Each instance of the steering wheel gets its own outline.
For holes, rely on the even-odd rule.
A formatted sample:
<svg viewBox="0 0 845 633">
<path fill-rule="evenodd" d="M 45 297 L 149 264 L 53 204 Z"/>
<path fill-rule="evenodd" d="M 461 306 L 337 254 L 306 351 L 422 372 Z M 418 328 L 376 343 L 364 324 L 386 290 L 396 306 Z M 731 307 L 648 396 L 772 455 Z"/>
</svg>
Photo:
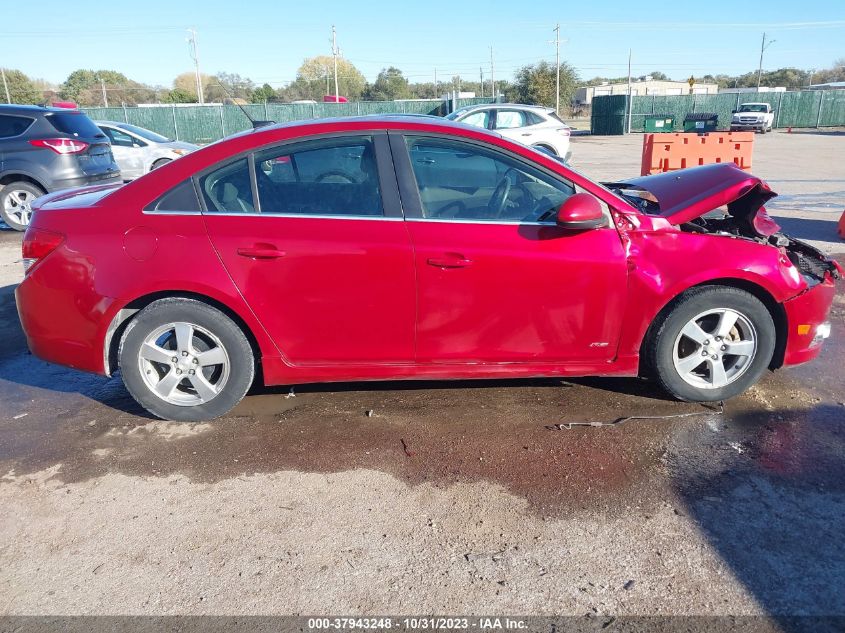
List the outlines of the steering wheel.
<svg viewBox="0 0 845 633">
<path fill-rule="evenodd" d="M 356 184 L 357 180 L 349 174 L 341 170 L 330 170 L 319 175 L 315 178 L 315 182 L 320 183 L 325 181 L 337 183 L 340 182 L 345 182 L 351 184 Z"/>
<path fill-rule="evenodd" d="M 504 211 L 508 196 L 510 193 L 512 186 L 509 176 L 511 172 L 518 173 L 515 169 L 509 168 L 504 174 L 502 178 L 497 185 L 488 204 L 488 210 L 493 217 L 499 218 Z"/>
</svg>

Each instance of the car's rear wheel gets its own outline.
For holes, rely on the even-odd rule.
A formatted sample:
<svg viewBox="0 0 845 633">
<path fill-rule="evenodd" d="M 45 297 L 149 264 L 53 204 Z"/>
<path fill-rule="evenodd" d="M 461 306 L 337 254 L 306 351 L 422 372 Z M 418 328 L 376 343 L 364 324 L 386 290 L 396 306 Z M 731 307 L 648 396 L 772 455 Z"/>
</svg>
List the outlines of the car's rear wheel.
<svg viewBox="0 0 845 633">
<path fill-rule="evenodd" d="M 663 317 L 647 340 L 644 351 L 648 364 L 663 388 L 680 400 L 709 402 L 727 399 L 739 394 L 757 382 L 771 361 L 776 341 L 776 331 L 772 317 L 761 301 L 748 292 L 730 287 L 711 286 L 692 289 L 680 296 L 670 312 Z"/>
<path fill-rule="evenodd" d="M 25 231 L 32 217 L 31 203 L 37 198 L 45 194 L 43 190 L 34 184 L 24 181 L 20 181 L 4 185 L 0 191 L 0 217 L 10 228 L 20 231 Z"/>
<path fill-rule="evenodd" d="M 149 412 L 163 419 L 185 421 L 207 420 L 223 415 L 233 408 L 245 395 L 252 383 L 255 371 L 252 349 L 242 330 L 227 316 L 217 309 L 198 301 L 179 298 L 168 298 L 153 302 L 137 314 L 126 328 L 120 344 L 119 363 L 125 385 L 137 402 Z"/>
</svg>

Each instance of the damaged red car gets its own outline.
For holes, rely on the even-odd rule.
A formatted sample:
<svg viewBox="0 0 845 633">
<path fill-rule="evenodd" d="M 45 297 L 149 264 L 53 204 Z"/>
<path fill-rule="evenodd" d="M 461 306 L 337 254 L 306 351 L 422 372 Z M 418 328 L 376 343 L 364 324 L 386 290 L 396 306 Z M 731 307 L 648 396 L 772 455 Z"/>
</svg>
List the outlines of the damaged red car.
<svg viewBox="0 0 845 633">
<path fill-rule="evenodd" d="M 830 331 L 828 317 L 840 268 L 816 249 L 779 232 L 763 207 L 774 194 L 763 181 L 731 165 L 720 164 L 599 185 L 548 155 L 478 129 L 431 118 L 386 116 L 314 121 L 264 127 L 210 145 L 122 187 L 102 186 L 55 193 L 40 198 L 22 246 L 26 277 L 16 291 L 19 314 L 32 352 L 44 360 L 108 376 L 119 370 L 129 393 L 151 413 L 170 420 L 202 420 L 224 415 L 242 399 L 255 379 L 269 385 L 335 381 L 570 376 L 650 376 L 679 400 L 716 402 L 744 391 L 768 369 L 813 360 Z"/>
</svg>

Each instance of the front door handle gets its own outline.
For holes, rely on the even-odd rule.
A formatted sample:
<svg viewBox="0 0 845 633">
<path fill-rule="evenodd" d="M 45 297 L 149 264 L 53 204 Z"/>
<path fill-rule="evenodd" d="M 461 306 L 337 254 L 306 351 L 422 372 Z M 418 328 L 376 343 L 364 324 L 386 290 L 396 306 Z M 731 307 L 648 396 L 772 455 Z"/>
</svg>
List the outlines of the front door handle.
<svg viewBox="0 0 845 633">
<path fill-rule="evenodd" d="M 276 259 L 284 256 L 285 252 L 277 249 L 274 245 L 268 244 L 257 244 L 251 247 L 240 247 L 236 250 L 238 255 L 254 259 Z"/>
<path fill-rule="evenodd" d="M 427 260 L 427 264 L 435 267 L 444 268 L 464 268 L 472 265 L 473 261 L 457 254 L 456 256 L 446 256 L 438 258 L 430 258 Z"/>
</svg>

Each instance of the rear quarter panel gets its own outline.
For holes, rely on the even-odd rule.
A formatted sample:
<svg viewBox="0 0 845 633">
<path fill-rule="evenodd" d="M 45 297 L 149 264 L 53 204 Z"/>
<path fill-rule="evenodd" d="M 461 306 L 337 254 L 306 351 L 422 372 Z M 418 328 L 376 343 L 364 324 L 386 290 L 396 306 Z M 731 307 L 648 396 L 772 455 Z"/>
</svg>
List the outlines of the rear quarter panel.
<svg viewBox="0 0 845 633">
<path fill-rule="evenodd" d="M 26 313 L 28 333 L 46 350 L 32 350 L 45 359 L 98 373 L 104 373 L 104 343 L 108 329 L 118 311 L 137 300 L 155 293 L 179 294 L 191 293 L 208 297 L 222 304 L 239 316 L 253 332 L 263 356 L 278 356 L 278 351 L 248 307 L 220 262 L 208 239 L 202 215 L 144 214 L 115 207 L 107 198 L 98 206 L 73 210 L 45 209 L 35 213 L 33 227 L 64 233 L 66 241 L 32 270 L 22 284 L 19 304 Z"/>
</svg>

